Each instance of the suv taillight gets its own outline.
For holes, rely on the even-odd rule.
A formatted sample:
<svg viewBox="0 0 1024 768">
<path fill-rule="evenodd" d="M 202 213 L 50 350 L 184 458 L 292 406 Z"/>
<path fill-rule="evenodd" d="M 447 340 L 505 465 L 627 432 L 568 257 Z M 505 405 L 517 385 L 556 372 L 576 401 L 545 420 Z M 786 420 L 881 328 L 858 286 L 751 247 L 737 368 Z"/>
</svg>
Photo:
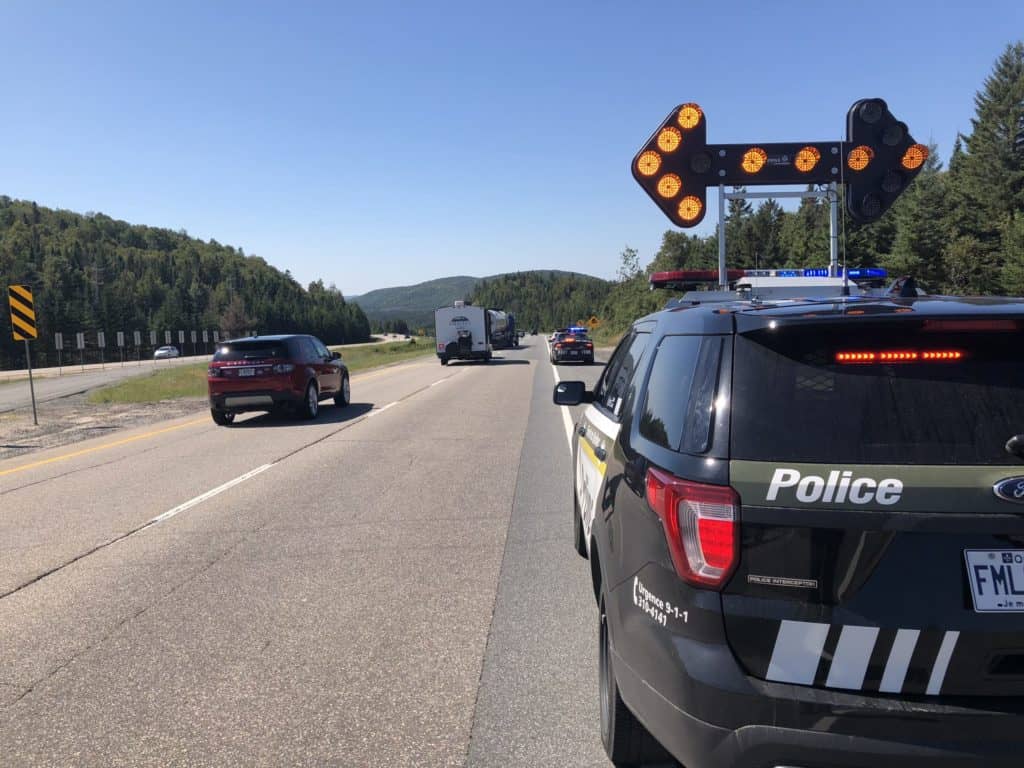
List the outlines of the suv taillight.
<svg viewBox="0 0 1024 768">
<path fill-rule="evenodd" d="M 661 518 L 674 566 L 680 578 L 692 585 L 720 589 L 732 574 L 738 562 L 739 524 L 738 517 L 739 497 L 731 487 L 703 484 L 682 480 L 657 469 L 649 469 L 646 478 L 646 494 L 649 505 Z"/>
<path fill-rule="evenodd" d="M 221 373 L 221 369 L 217 367 L 209 367 L 207 372 L 208 378 L 216 378 L 220 377 Z"/>
</svg>

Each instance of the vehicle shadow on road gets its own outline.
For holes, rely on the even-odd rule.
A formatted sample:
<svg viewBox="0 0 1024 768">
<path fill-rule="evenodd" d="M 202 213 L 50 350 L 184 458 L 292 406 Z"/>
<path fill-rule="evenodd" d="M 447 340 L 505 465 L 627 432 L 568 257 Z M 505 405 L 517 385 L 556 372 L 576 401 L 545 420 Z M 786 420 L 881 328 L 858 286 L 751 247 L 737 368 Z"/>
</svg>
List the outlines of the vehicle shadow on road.
<svg viewBox="0 0 1024 768">
<path fill-rule="evenodd" d="M 493 366 L 498 365 L 529 365 L 531 361 L 524 359 L 519 359 L 499 357 L 494 357 L 487 365 Z"/>
<path fill-rule="evenodd" d="M 287 412 L 277 413 L 265 413 L 236 422 L 231 427 L 235 429 L 244 429 L 298 426 L 306 425 L 310 426 L 343 423 L 363 416 L 373 410 L 374 404 L 370 403 L 352 403 L 342 408 L 328 402 L 320 404 L 320 409 L 316 418 L 311 420 L 297 418 L 292 414 Z"/>
</svg>

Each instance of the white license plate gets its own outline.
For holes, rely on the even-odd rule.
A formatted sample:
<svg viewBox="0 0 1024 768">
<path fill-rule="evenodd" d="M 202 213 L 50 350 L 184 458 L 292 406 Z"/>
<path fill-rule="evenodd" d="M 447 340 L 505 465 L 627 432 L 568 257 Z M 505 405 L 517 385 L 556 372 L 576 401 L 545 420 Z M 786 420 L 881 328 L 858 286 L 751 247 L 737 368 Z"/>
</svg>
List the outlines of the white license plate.
<svg viewBox="0 0 1024 768">
<path fill-rule="evenodd" d="M 1013 550 L 965 550 L 965 555 L 975 612 L 1024 612 L 1024 549 Z"/>
<path fill-rule="evenodd" d="M 237 370 L 240 377 L 251 377 L 255 375 L 255 368 L 241 368 Z"/>
</svg>

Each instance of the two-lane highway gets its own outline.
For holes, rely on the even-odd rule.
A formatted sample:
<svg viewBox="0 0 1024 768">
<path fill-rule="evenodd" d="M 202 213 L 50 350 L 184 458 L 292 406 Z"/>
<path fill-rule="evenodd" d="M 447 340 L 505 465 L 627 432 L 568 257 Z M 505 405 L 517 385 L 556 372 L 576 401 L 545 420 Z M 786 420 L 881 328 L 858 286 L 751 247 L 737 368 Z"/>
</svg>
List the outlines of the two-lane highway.
<svg viewBox="0 0 1024 768">
<path fill-rule="evenodd" d="M 526 348 L 504 353 L 490 365 L 439 365 L 433 358 L 353 377 L 353 404 L 343 410 L 326 405 L 313 423 L 247 415 L 230 428 L 217 428 L 207 417 L 185 419 L 0 463 L 0 740 L 3 765 L 607 766 L 599 740 L 596 687 L 596 614 L 585 565 L 572 551 L 570 464 L 563 417 L 550 401 L 554 377 L 540 336 Z M 600 368 L 579 370 L 592 382 Z"/>
</svg>

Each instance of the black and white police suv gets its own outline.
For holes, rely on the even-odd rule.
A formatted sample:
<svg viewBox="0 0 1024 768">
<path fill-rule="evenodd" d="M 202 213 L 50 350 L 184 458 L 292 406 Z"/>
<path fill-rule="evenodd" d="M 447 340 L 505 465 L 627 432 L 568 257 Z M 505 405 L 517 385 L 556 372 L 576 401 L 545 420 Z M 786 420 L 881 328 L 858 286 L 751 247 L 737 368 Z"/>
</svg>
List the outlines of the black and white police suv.
<svg viewBox="0 0 1024 768">
<path fill-rule="evenodd" d="M 822 298 L 727 301 L 717 292 L 691 294 L 636 322 L 617 348 L 592 393 L 580 382 L 561 382 L 554 391 L 556 405 L 588 404 L 575 427 L 574 452 L 575 549 L 589 559 L 600 618 L 600 703 L 602 740 L 616 766 L 641 766 L 675 759 L 689 768 L 1024 766 L 1024 299 L 830 295 L 823 283 Z"/>
</svg>

